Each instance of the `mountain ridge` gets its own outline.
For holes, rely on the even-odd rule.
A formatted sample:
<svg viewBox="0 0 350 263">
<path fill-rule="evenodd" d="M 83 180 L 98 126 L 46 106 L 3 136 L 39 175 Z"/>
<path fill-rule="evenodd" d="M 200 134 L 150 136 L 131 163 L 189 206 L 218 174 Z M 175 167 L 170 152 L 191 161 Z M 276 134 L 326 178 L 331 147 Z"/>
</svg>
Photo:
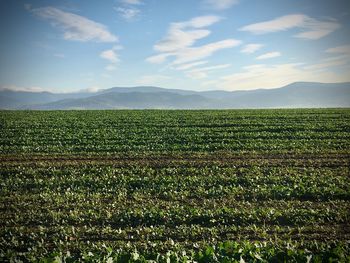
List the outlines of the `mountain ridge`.
<svg viewBox="0 0 350 263">
<path fill-rule="evenodd" d="M 2 90 L 0 92 L 0 109 L 7 109 L 57 110 L 74 109 L 213 109 L 248 108 L 298 108 L 331 107 L 350 107 L 350 83 L 327 83 L 305 82 L 295 82 L 280 88 L 272 89 L 259 89 L 243 91 L 229 91 L 221 90 L 199 91 L 176 89 L 167 89 L 159 87 L 149 86 L 123 87 L 114 87 L 91 93 L 85 91 L 68 93 L 37 92 Z"/>
</svg>

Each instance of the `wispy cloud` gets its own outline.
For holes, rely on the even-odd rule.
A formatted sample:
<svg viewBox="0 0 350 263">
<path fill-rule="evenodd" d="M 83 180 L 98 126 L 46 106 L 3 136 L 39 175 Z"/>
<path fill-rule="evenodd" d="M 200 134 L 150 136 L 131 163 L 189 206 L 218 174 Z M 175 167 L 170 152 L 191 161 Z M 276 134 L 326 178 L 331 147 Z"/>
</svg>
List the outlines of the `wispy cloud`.
<svg viewBox="0 0 350 263">
<path fill-rule="evenodd" d="M 223 10 L 227 9 L 231 7 L 239 2 L 238 0 L 204 0 L 203 3 L 204 7 L 211 9 L 218 10 Z"/>
<path fill-rule="evenodd" d="M 122 3 L 132 5 L 138 5 L 142 4 L 142 1 L 140 0 L 121 0 Z"/>
<path fill-rule="evenodd" d="M 210 56 L 217 51 L 224 49 L 231 48 L 237 46 L 241 44 L 241 41 L 233 39 L 228 39 L 224 40 L 215 42 L 205 45 L 196 47 L 192 47 L 183 49 L 176 53 L 176 58 L 173 63 L 173 64 L 177 64 L 188 63 L 188 62 L 200 60 L 206 58 Z"/>
<path fill-rule="evenodd" d="M 209 30 L 203 30 L 205 29 L 197 30 L 200 28 L 206 27 L 218 22 L 221 18 L 217 16 L 200 16 L 202 17 L 197 17 L 190 20 L 189 21 L 173 23 L 171 24 L 167 34 L 162 40 L 157 43 L 154 47 L 155 50 L 161 52 L 170 52 L 174 51 L 190 46 L 194 44 L 196 40 L 203 38 L 207 36 L 211 33 Z"/>
<path fill-rule="evenodd" d="M 102 52 L 101 52 L 100 56 L 105 59 L 112 63 L 118 63 L 120 60 L 116 51 L 121 49 L 121 47 L 119 46 L 114 46 L 113 48 L 106 50 Z"/>
<path fill-rule="evenodd" d="M 327 49 L 325 52 L 332 56 L 322 59 L 317 63 L 305 66 L 304 68 L 307 69 L 319 70 L 322 71 L 327 70 L 330 68 L 338 67 L 340 66 L 349 65 L 350 63 L 350 45 L 342 45 L 344 46 L 339 46 Z"/>
<path fill-rule="evenodd" d="M 186 70 L 186 75 L 191 78 L 196 79 L 202 79 L 207 77 L 207 72 L 211 71 L 215 71 L 215 70 L 227 68 L 231 66 L 231 64 L 222 64 L 218 65 L 210 66 L 207 67 L 197 68 L 187 71 Z"/>
<path fill-rule="evenodd" d="M 242 53 L 247 53 L 249 54 L 254 53 L 263 47 L 263 45 L 261 44 L 248 44 L 244 46 L 241 50 Z"/>
<path fill-rule="evenodd" d="M 115 7 L 114 8 L 114 9 L 119 15 L 122 18 L 126 21 L 129 22 L 134 21 L 138 19 L 141 12 L 142 11 L 138 8 L 135 7 L 143 4 L 141 0 L 121 0 L 119 1 L 122 5 L 123 6 Z"/>
<path fill-rule="evenodd" d="M 146 58 L 146 62 L 148 62 L 152 64 L 160 64 L 166 61 L 167 57 L 174 55 L 173 53 L 162 53 L 157 55 L 156 55 Z"/>
<path fill-rule="evenodd" d="M 329 53 L 346 54 L 350 55 L 350 45 L 342 45 L 344 46 L 339 46 L 327 49 L 326 52 Z"/>
<path fill-rule="evenodd" d="M 318 71 L 309 69 L 305 69 L 301 63 L 291 63 L 287 64 L 265 65 L 264 64 L 254 65 L 244 67 L 241 72 L 236 73 L 222 77 L 215 84 L 216 88 L 231 90 L 248 90 L 262 88 L 276 88 L 284 86 L 294 82 L 303 81 L 332 83 L 333 82 L 345 82 L 350 81 L 350 75 L 346 72 L 339 73 L 328 71 L 320 75 Z"/>
<path fill-rule="evenodd" d="M 110 49 L 105 50 L 100 53 L 100 57 L 110 62 L 111 64 L 106 66 L 105 70 L 112 71 L 116 69 L 116 65 L 119 61 L 120 62 L 119 56 L 117 52 L 117 51 L 122 49 L 122 47 L 120 46 L 115 46 Z"/>
<path fill-rule="evenodd" d="M 261 55 L 257 57 L 256 58 L 256 59 L 260 60 L 273 58 L 281 56 L 281 53 L 279 52 L 268 52 L 270 53 L 266 53 Z"/>
<path fill-rule="evenodd" d="M 228 39 L 215 42 L 200 46 L 194 46 L 195 42 L 200 39 L 207 37 L 212 32 L 209 30 L 204 28 L 221 21 L 221 17 L 215 16 L 202 16 L 200 17 L 196 17 L 188 21 L 172 23 L 170 26 L 166 36 L 160 41 L 154 45 L 154 50 L 162 53 L 147 58 L 146 61 L 152 63 L 162 63 L 166 61 L 168 57 L 175 57 L 175 58 L 171 65 L 177 65 L 203 59 L 210 56 L 215 52 L 219 50 L 233 47 L 241 44 L 241 41 L 233 39 Z"/>
<path fill-rule="evenodd" d="M 245 26 L 239 29 L 239 30 L 243 31 L 247 31 L 256 34 L 261 34 L 273 32 L 281 31 L 289 29 L 296 27 L 302 27 L 303 24 L 306 17 L 305 15 L 298 14 L 294 14 L 292 15 L 288 15 L 276 18 L 276 19 L 271 20 L 257 23 Z"/>
<path fill-rule="evenodd" d="M 312 64 L 304 67 L 304 69 L 317 70 L 322 70 L 320 71 L 327 70 L 333 67 L 342 66 L 350 63 L 349 56 L 337 56 L 335 57 L 331 57 L 323 59 L 318 63 Z"/>
<path fill-rule="evenodd" d="M 119 8 L 114 8 L 118 13 L 121 17 L 127 21 L 132 21 L 136 19 L 140 13 L 141 11 L 139 9 L 133 8 L 117 7 Z"/>
<path fill-rule="evenodd" d="M 185 70 L 201 65 L 206 64 L 209 62 L 207 61 L 199 61 L 191 63 L 187 64 L 184 64 L 174 68 L 177 70 Z"/>
<path fill-rule="evenodd" d="M 201 16 L 193 18 L 190 20 L 189 21 L 172 23 L 171 26 L 177 28 L 181 29 L 190 28 L 200 28 L 207 27 L 220 21 L 222 18 L 218 16 L 212 15 L 209 15 L 205 16 Z"/>
<path fill-rule="evenodd" d="M 274 32 L 283 31 L 294 28 L 301 28 L 304 32 L 299 33 L 293 36 L 295 37 L 307 39 L 318 39 L 323 37 L 331 33 L 340 27 L 340 24 L 334 20 L 327 20 L 321 21 L 302 14 L 292 14 L 273 19 L 273 20 L 266 21 L 245 26 L 239 29 L 242 31 L 247 31 L 256 34 L 262 34 Z"/>
<path fill-rule="evenodd" d="M 107 27 L 99 23 L 82 16 L 68 12 L 65 12 L 57 8 L 53 7 L 32 8 L 27 6 L 27 7 L 32 13 L 41 18 L 51 21 L 52 25 L 61 29 L 64 31 L 63 37 L 67 40 L 81 41 L 84 42 L 90 41 L 101 42 L 114 42 L 119 41 L 117 37 L 109 31 Z"/>
</svg>

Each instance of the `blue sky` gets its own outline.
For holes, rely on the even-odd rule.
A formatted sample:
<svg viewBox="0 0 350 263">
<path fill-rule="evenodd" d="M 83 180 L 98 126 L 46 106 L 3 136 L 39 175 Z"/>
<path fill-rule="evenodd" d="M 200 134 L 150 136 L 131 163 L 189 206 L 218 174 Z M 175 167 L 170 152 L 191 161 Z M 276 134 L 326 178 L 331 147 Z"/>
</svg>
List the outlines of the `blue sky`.
<svg viewBox="0 0 350 263">
<path fill-rule="evenodd" d="M 246 90 L 260 88 L 275 88 L 297 81 L 334 82 L 343 82 L 350 81 L 350 10 L 348 0 L 171 0 L 117 0 L 95 1 L 90 0 L 72 1 L 35 1 L 9 0 L 0 2 L 0 27 L 2 38 L 0 42 L 0 87 L 21 90 L 64 92 L 83 90 L 93 91 L 118 86 L 129 86 L 148 85 L 182 89 L 203 90 L 219 89 L 232 90 Z"/>
</svg>

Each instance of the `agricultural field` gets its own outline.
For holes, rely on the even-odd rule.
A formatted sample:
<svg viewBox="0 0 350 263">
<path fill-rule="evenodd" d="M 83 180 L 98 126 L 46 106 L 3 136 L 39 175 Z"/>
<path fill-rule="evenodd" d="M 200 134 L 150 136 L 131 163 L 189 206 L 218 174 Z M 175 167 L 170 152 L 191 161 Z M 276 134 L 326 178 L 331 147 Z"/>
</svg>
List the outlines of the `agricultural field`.
<svg viewBox="0 0 350 263">
<path fill-rule="evenodd" d="M 48 262 L 200 262 L 350 262 L 350 109 L 283 109 L 276 110 L 190 110 L 46 111 L 0 111 L 0 262 Z"/>
</svg>

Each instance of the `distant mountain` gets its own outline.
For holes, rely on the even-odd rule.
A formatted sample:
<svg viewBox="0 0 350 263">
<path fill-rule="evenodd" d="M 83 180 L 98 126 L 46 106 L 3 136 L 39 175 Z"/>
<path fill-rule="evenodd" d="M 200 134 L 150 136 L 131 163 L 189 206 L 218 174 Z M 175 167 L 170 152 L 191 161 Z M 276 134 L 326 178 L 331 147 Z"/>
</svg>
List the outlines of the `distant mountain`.
<svg viewBox="0 0 350 263">
<path fill-rule="evenodd" d="M 210 107 L 212 102 L 210 99 L 197 95 L 184 95 L 168 92 L 161 91 L 159 92 L 115 92 L 104 93 L 86 98 L 76 99 L 68 99 L 35 106 L 34 109 L 150 109 L 154 108 L 165 109 L 207 108 Z"/>
<path fill-rule="evenodd" d="M 31 106 L 38 105 L 42 104 L 61 100 L 66 99 L 73 99 L 84 98 L 95 94 L 86 92 L 70 93 L 62 93 L 40 92 L 19 91 L 5 90 L 0 91 L 0 108 L 4 109 L 5 108 L 15 109 L 18 108 L 31 108 Z"/>
<path fill-rule="evenodd" d="M 247 91 L 229 91 L 217 90 L 200 92 L 196 91 L 175 89 L 166 89 L 158 87 L 147 86 L 133 87 L 116 87 L 99 91 L 94 93 L 83 92 L 71 93 L 63 93 L 59 94 L 47 92 L 23 92 L 6 90 L 0 91 L 0 109 L 32 109 L 47 110 L 80 109 L 218 109 L 241 108 L 303 108 L 326 107 L 350 107 L 350 83 L 335 83 L 331 84 L 304 82 L 296 82 L 281 88 L 273 89 L 259 89 Z"/>
<path fill-rule="evenodd" d="M 136 87 L 115 87 L 108 89 L 102 90 L 97 93 L 102 94 L 113 92 L 118 93 L 128 93 L 132 92 L 145 93 L 151 93 L 164 92 L 173 93 L 181 95 L 191 95 L 196 94 L 199 92 L 189 90 L 173 89 L 167 89 L 158 87 L 150 86 L 140 86 Z"/>
</svg>

